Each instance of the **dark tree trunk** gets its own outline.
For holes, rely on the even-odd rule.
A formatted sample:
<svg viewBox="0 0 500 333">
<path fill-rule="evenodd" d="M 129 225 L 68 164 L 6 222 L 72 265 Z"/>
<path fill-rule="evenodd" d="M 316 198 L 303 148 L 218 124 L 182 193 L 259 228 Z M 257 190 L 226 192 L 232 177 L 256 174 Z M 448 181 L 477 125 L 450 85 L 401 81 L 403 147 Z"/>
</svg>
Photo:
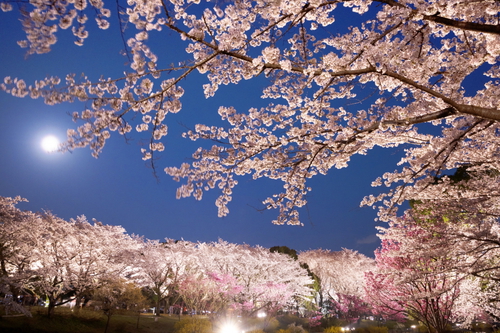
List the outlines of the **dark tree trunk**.
<svg viewBox="0 0 500 333">
<path fill-rule="evenodd" d="M 105 328 L 104 333 L 108 333 L 107 332 L 108 329 L 111 316 L 111 314 L 110 312 L 107 316 L 107 319 Z"/>
<path fill-rule="evenodd" d="M 159 296 L 158 297 L 156 303 L 156 310 L 155 313 L 156 311 L 155 315 L 157 316 L 160 316 L 160 306 L 161 300 Z"/>
<path fill-rule="evenodd" d="M 54 312 L 55 306 L 55 301 L 49 298 L 49 304 L 47 310 L 47 314 L 48 318 L 52 318 Z"/>
</svg>

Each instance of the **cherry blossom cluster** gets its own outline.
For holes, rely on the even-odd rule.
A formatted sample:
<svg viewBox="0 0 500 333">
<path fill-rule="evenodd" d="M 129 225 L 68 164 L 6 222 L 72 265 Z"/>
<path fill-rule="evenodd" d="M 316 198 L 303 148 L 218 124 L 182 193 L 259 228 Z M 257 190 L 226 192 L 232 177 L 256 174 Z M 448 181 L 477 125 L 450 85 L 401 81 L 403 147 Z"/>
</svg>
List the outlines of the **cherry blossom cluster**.
<svg viewBox="0 0 500 333">
<path fill-rule="evenodd" d="M 154 154 L 166 150 L 162 140 L 168 131 L 167 114 L 181 111 L 184 90 L 178 84 L 196 71 L 207 79 L 202 86 L 206 98 L 215 96 L 221 85 L 237 84 L 244 80 L 267 78 L 261 97 L 270 101 L 266 107 L 238 111 L 238 106 L 221 106 L 218 113 L 227 125 L 200 124 L 184 134 L 191 140 L 213 140 L 215 145 L 207 148 L 205 144 L 193 154 L 194 162 L 164 169 L 166 173 L 183 183 L 177 191 L 177 198 L 193 196 L 201 200 L 204 191 L 217 188 L 221 193 L 216 201 L 219 217 L 228 214 L 233 189 L 241 176 L 280 179 L 284 189 L 262 201 L 265 207 L 280 211 L 273 223 L 300 225 L 299 209 L 304 206 L 311 189 L 306 183 L 309 178 L 348 166 L 352 155 L 369 153 L 374 147 L 392 148 L 404 145 L 405 153 L 396 171 L 387 173 L 373 183 L 389 187 L 386 193 L 366 197 L 362 204 L 379 208 L 379 219 L 388 221 L 396 214 L 398 206 L 410 199 L 455 200 L 466 198 L 483 204 L 476 209 L 497 209 L 498 167 L 499 76 L 500 32 L 497 15 L 500 4 L 494 1 L 389 0 L 351 1 L 304 0 L 209 2 L 176 0 L 164 1 L 130 1 L 118 14 L 131 23 L 124 33 L 130 65 L 122 78 L 78 79 L 70 74 L 64 83 L 56 78 L 45 78 L 30 86 L 19 78 L 6 78 L 0 89 L 15 96 L 41 98 L 48 104 L 85 100 L 90 107 L 74 115 L 74 120 L 84 123 L 70 132 L 66 149 L 89 146 L 97 157 L 113 131 L 126 136 L 133 131 L 151 135 L 149 142 L 141 151 L 144 159 L 153 161 Z M 85 26 L 90 10 L 97 11 L 98 26 L 106 29 L 110 13 L 101 1 L 33 1 L 24 16 L 28 53 L 45 53 L 56 40 L 57 29 L 71 27 L 80 45 L 87 36 Z M 160 55 L 154 52 L 155 42 L 173 32 L 185 41 L 186 58 L 178 66 L 163 66 Z M 467 186 L 453 186 L 448 176 L 459 167 L 467 167 L 472 176 Z M 484 87 L 469 88 L 466 81 L 479 73 L 489 78 Z M 2 10 L 7 11 L 13 6 L 2 0 Z M 344 18 L 352 25 L 346 30 Z"/>
<path fill-rule="evenodd" d="M 56 43 L 57 39 L 56 34 L 59 28 L 65 30 L 71 27 L 72 32 L 75 37 L 75 44 L 82 46 L 88 35 L 85 25 L 88 20 L 88 16 L 83 11 L 89 6 L 93 8 L 95 12 L 95 18 L 97 25 L 100 29 L 106 29 L 110 26 L 108 19 L 111 15 L 111 11 L 104 7 L 104 2 L 101 0 L 88 0 L 53 1 L 35 0 L 28 2 L 32 8 L 22 10 L 23 20 L 23 28 L 26 33 L 27 39 L 17 42 L 21 47 L 28 48 L 28 54 L 38 54 L 50 52 L 52 45 Z M 0 3 L 2 11 L 11 11 L 14 7 L 7 1 Z"/>
</svg>

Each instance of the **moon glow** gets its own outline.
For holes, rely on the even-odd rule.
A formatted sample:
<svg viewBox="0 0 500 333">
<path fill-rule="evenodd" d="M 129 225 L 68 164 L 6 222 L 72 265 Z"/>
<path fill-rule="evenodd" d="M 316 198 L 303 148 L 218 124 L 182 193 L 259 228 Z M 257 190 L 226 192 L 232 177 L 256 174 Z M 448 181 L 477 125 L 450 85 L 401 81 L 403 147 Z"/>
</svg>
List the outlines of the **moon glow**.
<svg viewBox="0 0 500 333">
<path fill-rule="evenodd" d="M 55 136 L 51 135 L 50 135 L 43 138 L 41 144 L 42 149 L 47 152 L 54 152 L 58 150 L 59 146 L 59 141 Z"/>
</svg>

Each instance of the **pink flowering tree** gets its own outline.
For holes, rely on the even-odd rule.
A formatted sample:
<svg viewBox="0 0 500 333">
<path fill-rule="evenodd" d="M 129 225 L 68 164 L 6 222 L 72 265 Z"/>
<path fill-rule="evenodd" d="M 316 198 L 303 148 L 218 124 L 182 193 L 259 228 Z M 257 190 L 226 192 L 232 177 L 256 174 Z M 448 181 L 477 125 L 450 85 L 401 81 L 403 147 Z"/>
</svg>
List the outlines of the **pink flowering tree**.
<svg viewBox="0 0 500 333">
<path fill-rule="evenodd" d="M 260 311 L 267 311 L 271 315 L 284 308 L 296 308 L 298 304 L 303 304 L 312 294 L 311 286 L 312 282 L 305 269 L 301 267 L 299 262 L 284 254 L 271 252 L 264 247 L 233 244 L 220 240 L 218 242 L 197 244 L 197 255 L 196 265 L 205 275 L 217 273 L 218 276 L 229 280 L 230 290 L 235 290 L 233 286 L 238 286 L 239 291 L 232 296 L 231 308 L 242 316 L 252 315 Z M 232 277 L 236 280 L 231 282 Z"/>
<path fill-rule="evenodd" d="M 91 297 L 92 292 L 103 285 L 111 276 L 117 278 L 133 277 L 136 273 L 131 267 L 134 261 L 135 253 L 143 241 L 135 236 L 128 235 L 123 227 L 104 224 L 95 220 L 91 223 L 88 222 L 86 217 L 82 215 L 75 219 L 71 219 L 67 224 L 72 230 L 73 243 L 75 256 L 67 266 L 69 277 L 69 284 L 74 293 L 75 303 L 76 309 L 83 305 L 83 302 L 88 301 Z"/>
<path fill-rule="evenodd" d="M 468 294 L 467 299 L 496 320 L 500 319 L 500 314 L 498 281 L 500 281 L 500 271 L 497 258 L 500 254 L 499 240 L 500 232 L 500 226 L 497 215 L 491 215 L 492 209 L 481 208 L 482 204 L 487 204 L 484 199 L 477 199 L 463 198 L 459 200 L 421 200 L 412 202 L 412 210 L 406 211 L 406 219 L 401 221 L 416 223 L 422 231 L 433 236 L 434 247 L 446 250 L 447 264 L 440 267 L 441 272 L 457 274 L 464 277 L 461 282 L 461 294 Z M 463 168 L 456 171 L 451 180 L 457 184 L 453 186 L 464 187 L 468 186 L 469 182 L 474 183 L 475 172 Z M 424 256 L 429 250 L 424 243 L 419 246 L 414 244 L 406 248 L 407 242 L 400 242 L 401 246 L 405 247 L 404 251 L 410 251 L 415 255 Z M 465 313 L 476 313 L 465 307 Z M 459 184 L 459 179 L 466 180 L 464 184 Z M 439 179 L 434 186 L 439 184 Z"/>
<path fill-rule="evenodd" d="M 29 1 L 19 16 L 27 38 L 18 42 L 31 55 L 49 52 L 63 29 L 72 32 L 76 45 L 83 45 L 93 32 L 89 18 L 94 18 L 98 29 L 118 29 L 121 22 L 128 22 L 127 29 L 121 31 L 129 61 L 122 76 L 108 73 L 91 77 L 69 73 L 63 77 L 48 76 L 31 83 L 15 77 L 6 77 L 0 85 L 1 90 L 13 96 L 39 98 L 49 105 L 83 101 L 80 111 L 72 115 L 78 126 L 69 130 L 65 150 L 89 146 L 94 157 L 100 154 L 111 135 L 135 135 L 147 142 L 141 149 L 143 159 L 151 162 L 165 149 L 169 115 L 182 111 L 183 81 L 200 74 L 204 96 L 212 99 L 222 85 L 239 84 L 245 80 L 258 80 L 263 89 L 254 97 L 266 99 L 267 105 L 242 110 L 240 106 L 223 103 L 214 112 L 225 125 L 196 124 L 183 135 L 192 140 L 209 139 L 213 144 L 196 149 L 192 157 L 194 162 L 166 168 L 165 172 L 182 183 L 177 192 L 177 198 L 190 197 L 201 199 L 206 190 L 219 189 L 220 194 L 216 201 L 219 216 L 227 216 L 237 178 L 244 175 L 282 181 L 283 191 L 263 197 L 264 208 L 278 210 L 277 224 L 300 224 L 299 212 L 311 190 L 307 182 L 310 178 L 347 167 L 353 155 L 370 153 L 374 147 L 391 148 L 405 145 L 406 150 L 396 170 L 382 175 L 373 185 L 390 187 L 386 193 L 365 198 L 362 204 L 379 206 L 381 219 L 390 221 L 399 205 L 410 199 L 470 198 L 472 204 L 496 216 L 500 207 L 498 161 L 500 111 L 498 107 L 500 39 L 497 1 L 427 0 L 364 0 L 200 1 L 196 0 L 128 1 L 115 12 L 116 2 L 55 0 L 51 1 Z M 464 165 L 477 174 L 459 192 L 445 176 Z M 160 51 L 166 40 L 177 37 L 184 43 L 174 52 L 182 57 L 175 65 Z M 0 9 L 11 12 L 13 0 L 1 0 Z M 469 84 L 479 76 L 484 78 L 484 84 Z M 357 99 L 364 103 L 345 103 L 346 99 Z M 430 186 L 437 178 L 444 180 L 437 186 Z"/>
<path fill-rule="evenodd" d="M 132 255 L 138 244 L 135 239 L 125 233 L 125 229 L 119 226 L 104 225 L 98 222 L 93 225 L 87 223 L 84 216 L 69 222 L 48 213 L 39 217 L 28 235 L 31 246 L 30 252 L 26 254 L 31 263 L 27 270 L 31 275 L 30 279 L 25 282 L 25 287 L 48 299 L 48 315 L 51 316 L 55 307 L 76 300 L 80 301 L 84 296 L 88 300 L 92 291 L 102 286 L 110 276 L 117 278 L 132 275 Z M 120 244 L 119 248 L 115 244 Z"/>
<path fill-rule="evenodd" d="M 479 309 L 467 299 L 468 295 L 461 293 L 463 282 L 467 276 L 465 273 L 450 269 L 454 262 L 452 252 L 453 246 L 436 246 L 442 242 L 441 234 L 433 232 L 429 232 L 417 224 L 407 220 L 390 222 L 390 227 L 386 229 L 381 228 L 382 248 L 376 251 L 377 270 L 367 273 L 367 298 L 376 313 L 398 319 L 412 317 L 422 322 L 430 332 L 444 332 L 448 330 L 448 325 L 456 321 L 469 320 L 480 313 Z"/>
<path fill-rule="evenodd" d="M 276 283 L 270 281 L 264 284 L 255 286 L 253 292 L 259 295 L 255 300 L 255 304 L 258 309 L 265 309 L 270 316 L 276 315 L 278 311 L 283 309 L 290 302 L 293 295 L 293 291 L 289 289 L 285 283 Z"/>
<path fill-rule="evenodd" d="M 335 298 L 330 300 L 331 313 L 333 313 L 337 318 L 344 319 L 350 321 L 358 320 L 361 316 L 371 314 L 371 307 L 367 303 L 365 299 L 355 295 L 337 294 Z"/>
</svg>

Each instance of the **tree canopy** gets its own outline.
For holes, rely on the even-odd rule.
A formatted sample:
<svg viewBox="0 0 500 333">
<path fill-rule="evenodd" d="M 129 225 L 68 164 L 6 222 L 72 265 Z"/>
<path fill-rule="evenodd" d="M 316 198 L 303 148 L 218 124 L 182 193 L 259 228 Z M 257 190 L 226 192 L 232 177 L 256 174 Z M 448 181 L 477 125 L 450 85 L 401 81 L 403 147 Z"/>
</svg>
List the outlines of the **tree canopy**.
<svg viewBox="0 0 500 333">
<path fill-rule="evenodd" d="M 197 72 L 205 77 L 202 87 L 207 98 L 215 95 L 220 86 L 265 77 L 266 83 L 261 95 L 269 103 L 265 107 L 237 110 L 237 106 L 220 105 L 218 112 L 225 125 L 200 124 L 183 134 L 190 140 L 209 139 L 213 145 L 205 145 L 192 153 L 193 162 L 165 168 L 165 172 L 182 183 L 177 192 L 177 198 L 192 196 L 200 200 L 205 191 L 217 188 L 221 192 L 216 201 L 220 217 L 228 214 L 228 204 L 239 177 L 268 178 L 283 181 L 283 191 L 263 200 L 265 208 L 279 210 L 275 224 L 301 224 L 298 208 L 304 206 L 310 189 L 306 180 L 337 168 L 345 168 L 354 154 L 366 154 L 375 147 L 390 148 L 403 145 L 405 153 L 397 168 L 374 181 L 373 186 L 386 185 L 386 193 L 365 198 L 361 204 L 378 206 L 380 219 L 388 220 L 407 199 L 451 200 L 468 208 L 498 216 L 498 119 L 500 33 L 498 1 L 420 0 L 337 1 L 315 0 L 275 0 L 195 1 L 173 0 L 106 2 L 99 0 L 56 1 L 32 1 L 20 8 L 27 39 L 18 43 L 30 54 L 47 53 L 56 42 L 59 29 L 71 29 L 78 45 L 83 45 L 89 34 L 89 17 L 94 17 L 100 29 L 108 29 L 112 12 L 120 18 L 125 53 L 131 60 L 122 77 L 90 78 L 69 73 L 63 78 L 48 76 L 28 85 L 22 78 L 5 77 L 0 89 L 15 96 L 41 98 L 48 104 L 83 101 L 86 107 L 72 115 L 79 127 L 69 130 L 65 150 L 88 146 L 97 157 L 112 133 L 148 132 L 151 139 L 142 150 L 143 159 L 153 161 L 155 155 L 165 150 L 164 140 L 168 132 L 167 115 L 182 110 L 183 82 Z M 155 46 L 174 33 L 185 41 L 185 52 L 184 61 L 170 66 L 161 62 L 162 54 L 155 54 Z M 459 186 L 447 176 L 465 165 L 470 178 L 457 181 L 465 186 Z M 1 0 L 1 10 L 10 11 L 16 1 Z M 471 85 L 470 81 L 479 76 L 488 78 L 483 86 Z M 346 104 L 346 99 L 358 102 Z"/>
</svg>

